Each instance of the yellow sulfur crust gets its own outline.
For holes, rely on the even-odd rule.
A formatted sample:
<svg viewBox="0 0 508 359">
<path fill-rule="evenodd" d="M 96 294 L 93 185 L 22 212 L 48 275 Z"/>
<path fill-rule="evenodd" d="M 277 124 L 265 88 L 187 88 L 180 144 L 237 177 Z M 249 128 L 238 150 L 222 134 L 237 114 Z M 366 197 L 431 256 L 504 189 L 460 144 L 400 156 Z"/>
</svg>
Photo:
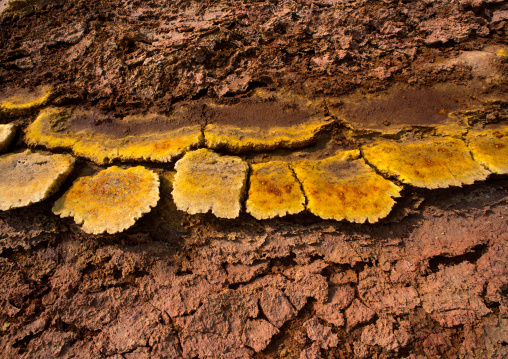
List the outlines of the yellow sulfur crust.
<svg viewBox="0 0 508 359">
<path fill-rule="evenodd" d="M 246 208 L 247 212 L 257 219 L 266 219 L 289 214 L 295 214 L 305 210 L 305 199 L 298 181 L 287 163 L 279 161 L 251 165 L 252 172 L 250 176 L 250 187 L 246 204 Z"/>
<path fill-rule="evenodd" d="M 220 156 L 214 152 L 207 149 L 200 149 L 188 153 L 175 164 L 176 173 L 173 185 L 173 199 L 178 209 L 192 214 L 205 213 L 211 210 L 214 215 L 221 218 L 237 218 L 241 209 L 241 202 L 244 195 L 248 170 L 248 166 L 241 158 L 230 156 Z"/>
<path fill-rule="evenodd" d="M 78 131 L 69 129 L 69 125 L 74 121 L 79 121 L 80 117 L 93 115 L 92 111 L 78 110 L 73 110 L 62 108 L 49 108 L 42 111 L 35 121 L 26 130 L 26 140 L 31 145 L 41 145 L 51 149 L 60 148 L 72 149 L 75 154 L 89 159 L 99 164 L 106 164 L 115 160 L 130 161 L 146 161 L 169 162 L 186 151 L 198 146 L 203 140 L 201 126 L 197 125 L 159 132 L 155 130 L 145 133 L 117 137 L 103 133 L 97 133 L 92 127 Z M 131 117 L 124 118 L 123 122 L 134 121 L 141 122 L 150 120 L 154 115 Z"/>
<path fill-rule="evenodd" d="M 401 143 L 384 141 L 375 145 L 363 147 L 362 152 L 365 160 L 387 175 L 396 177 L 401 181 L 416 187 L 434 189 L 473 183 L 477 180 L 484 180 L 490 173 L 473 160 L 467 147 L 462 141 L 454 138 L 445 137 L 443 138 L 431 139 Z"/>
<path fill-rule="evenodd" d="M 305 161 L 294 164 L 293 168 L 302 185 L 308 201 L 307 208 L 316 215 L 324 219 L 346 220 L 350 222 L 363 223 L 367 221 L 374 223 L 388 215 L 395 203 L 394 198 L 400 196 L 400 187 L 380 176 L 359 158 L 359 150 L 339 152 L 336 156 L 319 161 Z"/>
<path fill-rule="evenodd" d="M 3 113 L 9 116 L 20 115 L 26 113 L 43 105 L 47 103 L 52 93 L 52 88 L 48 86 L 44 86 L 32 92 L 28 93 L 22 93 L 14 95 L 5 99 L 0 102 L 0 113 Z"/>
<path fill-rule="evenodd" d="M 42 201 L 57 190 L 73 169 L 74 160 L 71 156 L 65 155 L 48 155 L 37 153 L 32 153 L 29 149 L 21 153 L 11 153 L 0 156 L 0 210 L 8 210 L 12 208 L 22 207 Z"/>
<path fill-rule="evenodd" d="M 136 220 L 156 206 L 159 199 L 159 179 L 157 174 L 141 166 L 124 169 L 113 166 L 92 176 L 82 177 L 76 180 L 71 187 L 53 206 L 53 212 L 62 217 L 74 217 L 76 224 L 82 224 L 82 228 L 86 233 L 99 234 L 106 232 L 111 234 L 123 231 L 134 225 Z"/>
<path fill-rule="evenodd" d="M 5 125 L 0 125 L 0 152 L 1 152 L 5 151 L 10 144 L 16 132 L 16 126 L 13 124 L 3 124 Z"/>
<path fill-rule="evenodd" d="M 470 132 L 467 137 L 469 149 L 471 150 L 474 160 L 487 168 L 494 173 L 501 174 L 508 174 L 508 125 L 494 130 L 493 129 L 477 132 Z"/>
<path fill-rule="evenodd" d="M 205 143 L 208 148 L 226 148 L 231 151 L 238 152 L 242 152 L 252 150 L 269 150 L 279 148 L 292 148 L 301 147 L 312 143 L 315 139 L 317 134 L 334 121 L 329 116 L 321 119 L 315 119 L 311 120 L 307 123 L 291 127 L 275 127 L 268 129 L 263 129 L 256 127 L 243 128 L 227 125 L 222 125 L 208 124 L 205 129 Z"/>
</svg>

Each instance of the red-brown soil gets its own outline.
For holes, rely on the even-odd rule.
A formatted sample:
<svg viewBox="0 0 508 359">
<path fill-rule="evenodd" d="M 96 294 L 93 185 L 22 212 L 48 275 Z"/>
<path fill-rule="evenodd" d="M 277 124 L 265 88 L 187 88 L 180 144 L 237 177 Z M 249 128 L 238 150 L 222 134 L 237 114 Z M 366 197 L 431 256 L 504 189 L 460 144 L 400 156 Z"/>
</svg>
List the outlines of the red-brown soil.
<svg viewBox="0 0 508 359">
<path fill-rule="evenodd" d="M 162 178 L 161 199 L 157 207 L 122 235 L 87 236 L 73 221 L 52 215 L 51 206 L 64 189 L 46 201 L 29 207 L 0 213 L 0 352 L 4 358 L 369 358 L 508 358 L 508 178 L 499 176 L 471 186 L 433 191 L 406 189 L 391 215 L 377 224 L 352 224 L 322 220 L 307 213 L 261 222 L 244 213 L 236 220 L 219 220 L 210 214 L 192 216 L 176 210 L 171 200 L 169 184 Z M 0 24 L 0 81 L 4 90 L 49 84 L 56 86 L 52 105 L 98 109 L 114 118 L 144 112 L 170 113 L 185 101 L 216 101 L 223 104 L 244 102 L 254 88 L 289 89 L 307 98 L 344 95 L 356 90 L 367 93 L 385 90 L 400 82 L 422 88 L 430 108 L 454 107 L 450 99 L 433 96 L 427 86 L 448 82 L 464 85 L 477 78 L 472 67 L 464 64 L 440 65 L 464 51 L 508 44 L 508 5 L 498 0 L 420 1 L 183 1 L 75 0 L 51 2 L 22 17 L 4 17 Z M 356 147 L 354 140 L 342 138 L 338 124 L 311 152 L 318 158 L 336 148 Z M 507 84 L 485 81 L 482 92 L 504 95 Z M 98 167 L 79 158 L 75 175 L 95 172 Z M 499 57 L 491 66 L 506 76 L 507 59 Z M 36 114 L 1 121 L 14 121 L 22 128 L 35 118 Z M 145 164 L 162 175 L 173 166 Z M 21 133 L 10 150 L 26 147 Z M 205 110 L 203 118 L 188 117 L 188 121 L 207 121 Z M 279 154 L 266 153 L 263 161 Z M 415 114 L 425 120 L 425 112 Z M 280 125 L 288 125 L 282 115 Z"/>
</svg>

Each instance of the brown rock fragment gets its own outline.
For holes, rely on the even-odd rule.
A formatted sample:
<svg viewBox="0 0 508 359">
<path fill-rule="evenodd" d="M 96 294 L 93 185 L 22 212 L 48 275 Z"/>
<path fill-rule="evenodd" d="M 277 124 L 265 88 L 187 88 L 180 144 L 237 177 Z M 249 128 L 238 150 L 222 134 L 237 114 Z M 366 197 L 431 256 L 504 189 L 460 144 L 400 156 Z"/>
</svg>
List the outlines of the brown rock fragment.
<svg viewBox="0 0 508 359">
<path fill-rule="evenodd" d="M 318 343 L 313 343 L 310 347 L 303 350 L 300 355 L 300 359 L 322 359 L 322 357 L 320 347 Z"/>
<path fill-rule="evenodd" d="M 470 324 L 487 314 L 491 312 L 485 305 L 481 297 L 485 285 L 485 281 L 475 270 L 475 266 L 468 262 L 463 262 L 457 265 L 446 267 L 436 273 L 430 275 L 422 280 L 419 291 L 421 295 L 423 308 L 428 313 L 443 326 L 447 327 L 451 327 L 462 324 Z"/>
<path fill-rule="evenodd" d="M 370 322 L 374 318 L 375 312 L 371 309 L 366 306 L 358 299 L 354 299 L 350 307 L 346 309 L 345 314 L 347 322 L 347 326 L 348 330 L 350 330 L 361 324 Z"/>
<path fill-rule="evenodd" d="M 230 358 L 247 357 L 252 350 L 245 348 L 242 338 L 247 324 L 250 318 L 254 318 L 258 316 L 258 300 L 254 297 L 240 291 L 230 290 L 208 297 L 203 305 L 190 317 L 181 333 L 179 334 L 182 345 L 184 357 L 219 357 L 224 356 L 224 353 L 228 353 Z M 249 337 L 245 336 L 243 339 L 250 341 Z"/>
<path fill-rule="evenodd" d="M 315 298 L 320 303 L 326 301 L 328 293 L 328 286 L 326 278 L 319 274 L 310 274 L 304 274 L 293 282 L 288 283 L 285 290 L 285 293 L 297 310 L 302 309 L 309 297 Z"/>
<path fill-rule="evenodd" d="M 279 290 L 272 287 L 267 287 L 262 293 L 260 299 L 260 305 L 263 312 L 268 319 L 275 327 L 280 328 L 284 323 L 293 318 L 297 315 L 297 312 L 283 293 Z"/>
<path fill-rule="evenodd" d="M 257 319 L 253 320 L 248 320 L 244 328 L 244 331 L 242 335 L 242 340 L 244 344 L 251 348 L 256 352 L 259 352 L 265 349 L 268 344 L 269 344 L 271 339 L 275 334 L 279 333 L 279 330 L 271 324 L 265 320 L 261 319 Z"/>
<path fill-rule="evenodd" d="M 406 346 L 409 342 L 409 335 L 403 326 L 401 329 L 394 329 L 395 320 L 390 317 L 378 319 L 375 323 L 368 326 L 362 331 L 361 340 L 364 344 L 371 346 L 378 345 L 387 351 L 397 351 Z"/>
<path fill-rule="evenodd" d="M 391 280 L 386 273 L 379 268 L 369 268 L 360 273 L 358 287 L 358 291 L 363 302 L 377 313 L 390 313 L 399 315 L 402 314 L 408 314 L 415 308 L 420 305 L 420 299 L 415 288 L 407 283 L 398 283 Z"/>
<path fill-rule="evenodd" d="M 303 326 L 306 328 L 308 337 L 313 341 L 320 345 L 321 349 L 327 349 L 332 348 L 337 346 L 339 341 L 337 334 L 332 333 L 331 328 L 320 323 L 316 317 L 314 317 L 304 323 Z"/>
<path fill-rule="evenodd" d="M 340 287 L 330 288 L 329 300 L 325 303 L 317 303 L 315 307 L 316 315 L 320 318 L 337 327 L 345 325 L 343 310 L 347 308 L 351 303 L 355 297 L 355 293 L 354 288 L 347 286 L 342 286 Z"/>
</svg>

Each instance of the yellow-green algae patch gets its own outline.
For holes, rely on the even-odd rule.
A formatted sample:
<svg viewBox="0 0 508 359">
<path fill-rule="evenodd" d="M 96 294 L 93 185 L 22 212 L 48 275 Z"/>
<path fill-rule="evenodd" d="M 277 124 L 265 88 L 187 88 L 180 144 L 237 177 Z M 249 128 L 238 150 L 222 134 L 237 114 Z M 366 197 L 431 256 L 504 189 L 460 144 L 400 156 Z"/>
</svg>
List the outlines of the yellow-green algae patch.
<svg viewBox="0 0 508 359">
<path fill-rule="evenodd" d="M 257 90 L 251 97 L 240 99 L 238 103 L 226 105 L 222 104 L 209 104 L 206 111 L 207 119 L 207 125 L 204 130 L 206 147 L 214 149 L 225 148 L 234 152 L 238 152 L 268 150 L 280 148 L 293 148 L 302 147 L 314 142 L 318 134 L 333 122 L 333 118 L 326 114 L 325 106 L 317 101 L 311 101 L 286 92 L 272 92 Z"/>
<path fill-rule="evenodd" d="M 0 125 L 0 152 L 2 152 L 6 150 L 6 149 L 10 144 L 16 132 L 16 126 L 13 124 L 2 124 L 4 125 Z"/>
<path fill-rule="evenodd" d="M 58 154 L 52 155 L 31 152 L 29 149 L 21 153 L 11 153 L 0 156 L 0 210 L 8 210 L 14 208 L 22 207 L 42 201 L 57 190 L 73 169 L 74 160 L 71 156 Z"/>
<path fill-rule="evenodd" d="M 52 87 L 48 86 L 43 86 L 33 91 L 19 90 L 13 94 L 6 97 L 0 101 L 0 113 L 4 114 L 8 116 L 21 115 L 31 111 L 47 103 L 52 93 Z"/>
<path fill-rule="evenodd" d="M 221 218 L 237 218 L 242 207 L 241 203 L 245 190 L 248 171 L 248 165 L 241 158 L 230 156 L 221 156 L 207 149 L 200 149 L 188 153 L 175 164 L 176 173 L 173 184 L 173 198 L 177 208 L 190 214 L 205 213 L 211 210 L 214 215 Z"/>
<path fill-rule="evenodd" d="M 136 220 L 156 206 L 159 199 L 159 179 L 157 174 L 141 166 L 124 169 L 113 166 L 92 176 L 82 177 L 76 180 L 71 187 L 61 198 L 57 200 L 52 209 L 54 213 L 63 217 L 73 217 L 75 222 L 81 225 L 84 231 L 91 234 L 100 234 L 106 232 L 110 234 L 124 231 L 134 225 Z"/>
<path fill-rule="evenodd" d="M 335 156 L 319 161 L 304 161 L 293 164 L 293 168 L 302 185 L 308 201 L 307 208 L 314 214 L 324 219 L 346 220 L 350 222 L 363 223 L 367 221 L 374 223 L 388 215 L 395 203 L 394 198 L 399 197 L 401 188 L 379 175 L 359 157 L 361 153 L 357 150 L 339 152 Z"/>
<path fill-rule="evenodd" d="M 482 165 L 492 172 L 499 174 L 508 174 L 508 126 L 499 126 L 495 129 L 489 129 L 481 131 L 472 131 L 468 134 L 467 139 L 469 148 L 473 156 L 474 160 Z"/>
<path fill-rule="evenodd" d="M 432 189 L 453 186 L 460 186 L 464 184 L 471 184 L 478 180 L 484 180 L 490 173 L 472 159 L 470 152 L 463 141 L 449 137 L 433 138 L 403 143 L 392 141 L 383 141 L 377 144 L 363 147 L 362 153 L 366 161 L 374 166 L 383 173 L 396 177 L 401 181 L 413 186 Z"/>
<path fill-rule="evenodd" d="M 71 149 L 75 154 L 89 159 L 99 164 L 106 164 L 115 160 L 128 161 L 145 161 L 170 162 L 176 157 L 202 143 L 203 138 L 201 124 L 193 124 L 186 126 L 178 124 L 178 113 L 171 117 L 155 114 L 128 116 L 120 120 L 109 118 L 102 114 L 95 111 L 79 109 L 55 108 L 48 108 L 43 110 L 37 118 L 26 130 L 26 138 L 29 145 L 41 145 L 51 149 L 60 148 Z"/>
<path fill-rule="evenodd" d="M 265 219 L 299 213 L 305 209 L 305 199 L 299 183 L 288 163 L 280 161 L 274 161 L 265 163 L 255 164 L 251 165 L 250 184 L 246 206 L 247 212 L 257 219 Z"/>
</svg>

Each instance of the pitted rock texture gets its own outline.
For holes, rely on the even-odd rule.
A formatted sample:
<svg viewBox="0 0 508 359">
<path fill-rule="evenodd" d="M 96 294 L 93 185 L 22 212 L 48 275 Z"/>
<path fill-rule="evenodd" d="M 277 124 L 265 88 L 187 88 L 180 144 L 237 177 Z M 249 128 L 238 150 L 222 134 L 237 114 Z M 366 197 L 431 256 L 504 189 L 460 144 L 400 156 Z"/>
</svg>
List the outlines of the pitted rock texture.
<svg viewBox="0 0 508 359">
<path fill-rule="evenodd" d="M 248 198 L 246 202 L 246 211 L 258 219 L 265 219 L 299 213 L 305 209 L 305 198 L 299 183 L 289 164 L 281 161 L 275 161 L 266 163 L 254 164 L 251 167 L 251 172 L 249 178 L 250 185 L 248 193 Z"/>
<path fill-rule="evenodd" d="M 55 192 L 71 172 L 74 165 L 74 159 L 67 155 L 59 155 L 36 153 L 26 150 L 25 152 L 19 153 L 11 153 L 0 156 L 0 210 L 4 211 L 9 209 L 23 207 L 42 201 Z"/>
<path fill-rule="evenodd" d="M 9 146 L 16 132 L 16 126 L 13 124 L 7 124 L 3 125 L 0 125 L 0 153 L 5 151 Z"/>
<path fill-rule="evenodd" d="M 248 165 L 240 157 L 226 156 L 220 156 L 214 152 L 206 149 L 200 149 L 187 154 L 175 164 L 176 174 L 174 180 L 172 194 L 177 208 L 191 214 L 211 212 L 219 218 L 235 218 L 239 215 L 247 181 Z"/>
<path fill-rule="evenodd" d="M 115 160 L 130 161 L 143 161 L 170 162 L 176 157 L 193 148 L 197 147 L 202 141 L 202 134 L 201 125 L 195 121 L 188 126 L 179 123 L 179 114 L 177 113 L 170 117 L 154 114 L 127 116 L 120 120 L 113 119 L 98 111 L 51 107 L 42 111 L 37 118 L 26 130 L 26 138 L 29 145 L 42 145 L 50 149 L 69 148 L 77 155 L 90 159 L 95 162 L 101 164 L 109 163 Z"/>
<path fill-rule="evenodd" d="M 72 186 L 54 205 L 52 212 L 63 217 L 73 217 L 76 223 L 82 225 L 82 229 L 87 233 L 98 234 L 106 232 L 110 234 L 120 232 L 134 225 L 136 220 L 156 206 L 159 199 L 159 179 L 157 174 L 141 166 L 122 169 L 115 165 L 92 176 L 86 176 L 77 179 Z"/>
<path fill-rule="evenodd" d="M 420 187 L 432 189 L 453 186 L 461 186 L 465 184 L 471 184 L 475 181 L 486 179 L 490 173 L 472 159 L 469 150 L 463 141 L 451 137 L 435 138 L 417 141 L 405 142 L 386 141 L 370 146 L 362 147 L 362 153 L 366 161 L 372 165 L 381 172 L 397 178 L 401 181 L 416 187 Z"/>
<path fill-rule="evenodd" d="M 308 161 L 297 163 L 292 166 L 299 180 L 302 184 L 305 194 L 308 200 L 307 208 L 313 213 L 325 219 L 346 220 L 351 222 L 362 223 L 367 222 L 374 223 L 388 215 L 395 203 L 393 197 L 399 197 L 400 187 L 380 176 L 359 158 L 359 151 L 346 151 L 321 161 L 313 162 Z"/>
</svg>

